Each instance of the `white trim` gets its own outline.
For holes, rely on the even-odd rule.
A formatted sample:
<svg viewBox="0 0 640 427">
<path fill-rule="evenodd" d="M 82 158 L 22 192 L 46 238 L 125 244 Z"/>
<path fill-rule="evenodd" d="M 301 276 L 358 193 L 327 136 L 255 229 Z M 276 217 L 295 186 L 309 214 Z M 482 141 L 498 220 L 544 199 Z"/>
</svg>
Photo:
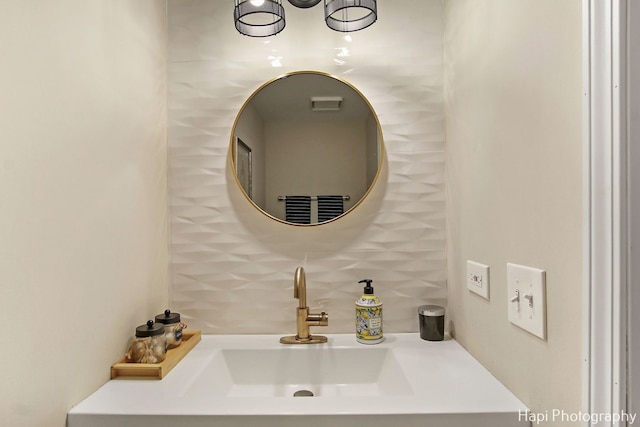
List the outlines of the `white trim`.
<svg viewBox="0 0 640 427">
<path fill-rule="evenodd" d="M 627 7 L 626 0 L 583 0 L 584 98 L 584 224 L 584 322 L 583 411 L 589 413 L 613 413 L 626 410 L 626 319 L 627 237 L 626 209 L 627 203 L 626 166 L 626 21 Z"/>
<path fill-rule="evenodd" d="M 640 245 L 640 223 L 636 220 L 634 225 L 633 219 L 640 217 L 640 168 L 636 167 L 640 164 L 640 123 L 630 117 L 637 117 L 640 112 L 640 79 L 634 78 L 640 70 L 640 2 L 628 0 L 627 5 L 627 80 L 628 84 L 627 93 L 627 168 L 628 179 L 627 183 L 628 201 L 627 216 L 628 220 L 627 263 L 628 268 L 627 285 L 627 355 L 628 359 L 627 368 L 627 408 L 630 413 L 637 413 L 640 409 L 640 313 L 637 309 L 640 298 L 640 289 L 637 285 L 640 277 L 640 253 L 638 249 Z"/>
<path fill-rule="evenodd" d="M 614 274 L 612 283 L 613 305 L 612 317 L 613 327 L 613 397 L 612 409 L 618 412 L 627 409 L 627 286 L 628 268 L 627 262 L 628 250 L 628 221 L 627 157 L 627 27 L 627 0 L 613 1 L 612 38 L 613 51 L 612 60 L 612 104 L 613 178 L 613 243 Z"/>
<path fill-rule="evenodd" d="M 590 22 L 591 18 L 590 4 L 588 0 L 582 0 L 582 52 L 583 62 L 582 66 L 583 74 L 583 127 L 582 131 L 583 137 L 583 264 L 583 303 L 582 362 L 582 409 L 588 413 L 591 399 L 590 393 L 591 385 L 590 371 L 591 361 L 590 349 L 591 329 L 591 258 L 591 150 L 590 146 L 591 142 L 590 124 L 591 118 L 590 102 L 591 74 Z"/>
</svg>

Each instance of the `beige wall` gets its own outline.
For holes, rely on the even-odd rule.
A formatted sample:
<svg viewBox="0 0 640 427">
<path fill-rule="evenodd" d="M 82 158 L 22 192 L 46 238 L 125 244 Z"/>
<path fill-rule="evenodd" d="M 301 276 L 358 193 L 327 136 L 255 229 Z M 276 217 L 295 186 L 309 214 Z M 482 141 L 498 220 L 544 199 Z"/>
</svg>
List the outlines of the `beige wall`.
<svg viewBox="0 0 640 427">
<path fill-rule="evenodd" d="M 165 7 L 163 0 L 70 0 L 54 1 L 3 1 L 0 16 L 0 95 L 0 321 L 4 346 L 0 354 L 0 412 L 3 425 L 15 427 L 64 427 L 67 410 L 108 380 L 109 366 L 121 357 L 134 328 L 168 304 L 166 206 L 166 55 Z"/>
<path fill-rule="evenodd" d="M 581 148 L 581 4 L 579 0 L 558 1 L 554 0 L 448 0 L 446 4 L 445 61 L 447 164 L 449 242 L 448 246 L 449 308 L 456 338 L 536 413 L 556 408 L 576 412 L 580 410 L 581 388 L 582 161 Z M 543 341 L 511 325 L 507 319 L 506 262 L 522 264 L 544 269 L 547 273 L 548 339 Z M 468 292 L 464 281 L 466 259 L 491 266 L 491 302 Z"/>
</svg>

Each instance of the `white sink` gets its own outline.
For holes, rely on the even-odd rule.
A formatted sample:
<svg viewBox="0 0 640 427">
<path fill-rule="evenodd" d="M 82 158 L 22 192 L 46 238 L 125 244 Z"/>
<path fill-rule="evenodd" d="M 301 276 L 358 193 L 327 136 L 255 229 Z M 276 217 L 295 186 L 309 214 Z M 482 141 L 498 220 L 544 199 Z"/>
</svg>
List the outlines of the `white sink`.
<svg viewBox="0 0 640 427">
<path fill-rule="evenodd" d="M 405 334 L 385 334 L 385 341 L 376 345 L 357 344 L 354 335 L 328 335 L 329 343 L 308 345 L 282 345 L 277 335 L 208 335 L 162 380 L 113 379 L 68 412 L 67 427 L 204 427 L 298 427 L 349 427 L 362 424 L 371 427 L 398 425 L 405 427 L 461 427 L 529 427 L 526 406 L 511 393 L 454 340 L 432 342 L 422 341 L 417 333 Z M 295 391 L 309 390 L 314 397 L 295 397 Z"/>
<path fill-rule="evenodd" d="M 329 348 L 322 346 L 285 346 L 274 349 L 223 349 L 211 360 L 201 375 L 194 383 L 189 393 L 201 393 L 210 388 L 214 393 L 232 397 L 294 397 L 295 393 L 306 395 L 312 393 L 314 397 L 338 397 L 411 395 L 413 391 L 392 350 L 388 348 Z"/>
</svg>

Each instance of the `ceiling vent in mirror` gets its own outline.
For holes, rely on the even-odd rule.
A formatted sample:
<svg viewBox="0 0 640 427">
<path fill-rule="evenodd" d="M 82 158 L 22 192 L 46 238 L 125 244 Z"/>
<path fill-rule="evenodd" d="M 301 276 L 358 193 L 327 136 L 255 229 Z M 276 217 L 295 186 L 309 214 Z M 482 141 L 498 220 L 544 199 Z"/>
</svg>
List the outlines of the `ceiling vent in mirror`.
<svg viewBox="0 0 640 427">
<path fill-rule="evenodd" d="M 253 37 L 267 37 L 278 34 L 286 25 L 284 9 L 282 5 L 282 0 L 234 0 L 234 21 L 236 29 L 242 34 Z M 333 30 L 343 32 L 351 32 L 361 30 L 373 24 L 377 19 L 377 0 L 324 0 L 324 12 L 326 25 Z M 321 0 L 288 0 L 291 5 L 300 8 L 310 8 L 318 4 Z"/>
<path fill-rule="evenodd" d="M 312 111 L 339 111 L 342 105 L 343 98 L 338 96 L 319 96 L 317 97 L 311 97 L 311 107 Z"/>
</svg>

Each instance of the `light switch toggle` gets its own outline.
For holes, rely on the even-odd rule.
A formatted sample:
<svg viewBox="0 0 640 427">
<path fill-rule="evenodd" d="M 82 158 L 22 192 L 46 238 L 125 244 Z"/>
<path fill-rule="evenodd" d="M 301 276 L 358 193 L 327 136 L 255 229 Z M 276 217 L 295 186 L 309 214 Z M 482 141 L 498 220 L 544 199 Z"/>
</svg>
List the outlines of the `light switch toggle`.
<svg viewBox="0 0 640 427">
<path fill-rule="evenodd" d="M 533 295 L 531 294 L 526 294 L 525 293 L 524 298 L 528 300 L 528 303 L 529 307 L 533 307 Z"/>
<path fill-rule="evenodd" d="M 519 291 L 517 288 L 515 291 L 515 296 L 510 299 L 511 302 L 514 302 L 519 303 L 520 298 Z"/>
</svg>

